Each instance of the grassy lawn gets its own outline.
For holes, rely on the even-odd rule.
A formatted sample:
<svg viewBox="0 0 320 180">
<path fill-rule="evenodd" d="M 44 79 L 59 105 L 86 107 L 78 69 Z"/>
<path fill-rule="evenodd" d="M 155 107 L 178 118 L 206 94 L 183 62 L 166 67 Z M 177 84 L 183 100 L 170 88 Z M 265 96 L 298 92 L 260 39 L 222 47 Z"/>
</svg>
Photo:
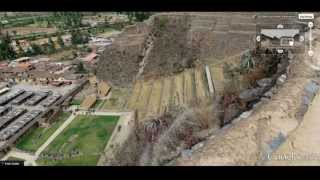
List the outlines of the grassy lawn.
<svg viewBox="0 0 320 180">
<path fill-rule="evenodd" d="M 83 100 L 77 99 L 73 99 L 70 103 L 70 105 L 80 105 L 82 101 Z"/>
<path fill-rule="evenodd" d="M 70 115 L 70 113 L 64 112 L 62 112 L 59 116 L 57 120 L 53 123 L 51 125 L 49 128 L 39 127 L 31 130 L 31 132 L 30 132 L 21 138 L 21 140 L 17 143 L 16 148 L 26 151 L 28 151 L 35 152 L 58 128 Z"/>
<path fill-rule="evenodd" d="M 91 116 L 79 115 L 72 122 L 42 153 L 40 157 L 36 162 L 40 165 L 51 165 L 58 166 L 56 165 L 66 166 L 70 165 L 89 166 L 95 166 L 97 163 L 101 154 L 103 151 L 118 121 L 119 117 L 117 116 Z M 58 157 L 55 161 L 53 157 Z"/>
</svg>

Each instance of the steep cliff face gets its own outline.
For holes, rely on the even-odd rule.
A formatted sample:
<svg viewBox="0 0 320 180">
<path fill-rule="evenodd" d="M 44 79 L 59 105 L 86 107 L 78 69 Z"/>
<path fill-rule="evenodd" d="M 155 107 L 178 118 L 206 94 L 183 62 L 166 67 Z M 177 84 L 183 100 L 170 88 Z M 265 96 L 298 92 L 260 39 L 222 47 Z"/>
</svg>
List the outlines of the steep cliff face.
<svg viewBox="0 0 320 180">
<path fill-rule="evenodd" d="M 183 71 L 183 69 L 192 67 L 193 63 L 196 58 L 195 48 L 193 49 L 190 42 L 187 37 L 188 33 L 190 29 L 190 17 L 186 15 L 187 16 L 167 16 L 163 15 L 154 17 L 152 28 L 152 36 L 154 36 L 153 47 L 150 51 L 149 55 L 146 60 L 146 64 L 142 74 L 144 76 L 163 76 L 168 75 L 174 73 Z"/>
<path fill-rule="evenodd" d="M 126 28 L 122 34 L 118 37 L 112 45 L 107 47 L 99 62 L 97 69 L 97 76 L 101 79 L 105 80 L 115 86 L 127 86 L 131 84 L 139 70 L 139 64 L 142 59 L 141 55 L 142 47 L 144 41 L 148 30 L 146 25 L 141 23 L 134 26 L 130 26 Z"/>
</svg>

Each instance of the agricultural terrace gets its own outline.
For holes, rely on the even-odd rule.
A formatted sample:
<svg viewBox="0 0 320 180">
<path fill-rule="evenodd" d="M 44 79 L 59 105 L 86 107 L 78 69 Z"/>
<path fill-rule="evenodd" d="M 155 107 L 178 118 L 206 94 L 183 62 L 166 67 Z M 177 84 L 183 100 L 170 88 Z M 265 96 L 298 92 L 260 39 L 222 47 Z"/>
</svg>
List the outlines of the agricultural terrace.
<svg viewBox="0 0 320 180">
<path fill-rule="evenodd" d="M 198 68 L 188 69 L 180 73 L 173 76 L 165 77 L 149 81 L 138 80 L 135 84 L 128 102 L 128 108 L 134 110 L 138 110 L 138 119 L 143 120 L 145 117 L 162 114 L 170 105 L 189 105 L 197 100 L 201 101 L 206 100 L 209 96 L 207 81 L 205 75 L 203 66 Z"/>
</svg>

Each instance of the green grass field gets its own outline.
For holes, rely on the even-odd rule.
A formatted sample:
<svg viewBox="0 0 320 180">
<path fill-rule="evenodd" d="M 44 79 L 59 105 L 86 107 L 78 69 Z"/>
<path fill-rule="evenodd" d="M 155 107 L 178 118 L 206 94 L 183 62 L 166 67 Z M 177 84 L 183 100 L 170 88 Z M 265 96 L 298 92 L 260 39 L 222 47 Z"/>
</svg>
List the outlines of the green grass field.
<svg viewBox="0 0 320 180">
<path fill-rule="evenodd" d="M 37 161 L 38 165 L 52 166 L 50 165 L 61 166 L 75 165 L 78 166 L 94 166 L 98 163 L 99 158 L 105 147 L 119 119 L 119 116 L 91 116 L 79 115 L 72 122 L 42 153 L 40 157 Z"/>
<path fill-rule="evenodd" d="M 28 151 L 35 152 L 59 127 L 70 115 L 70 114 L 71 113 L 63 112 L 58 116 L 58 119 L 52 123 L 50 127 L 47 128 L 43 127 L 38 127 L 32 130 L 20 139 L 16 146 L 16 148 L 26 151 Z"/>
<path fill-rule="evenodd" d="M 70 103 L 70 105 L 80 105 L 82 101 L 82 100 L 77 99 L 73 99 Z"/>
</svg>

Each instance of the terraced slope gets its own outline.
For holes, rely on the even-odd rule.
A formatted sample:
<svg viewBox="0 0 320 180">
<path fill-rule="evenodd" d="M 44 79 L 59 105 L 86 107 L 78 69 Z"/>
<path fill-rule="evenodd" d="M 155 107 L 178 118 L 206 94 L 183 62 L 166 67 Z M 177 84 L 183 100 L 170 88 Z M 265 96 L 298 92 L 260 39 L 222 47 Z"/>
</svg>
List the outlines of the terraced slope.
<svg viewBox="0 0 320 180">
<path fill-rule="evenodd" d="M 185 70 L 185 71 L 174 76 L 165 77 L 153 80 L 146 80 L 148 81 L 139 80 L 135 83 L 130 99 L 129 98 L 128 108 L 134 110 L 138 110 L 138 118 L 142 120 L 147 117 L 154 116 L 158 115 L 164 112 L 168 109 L 170 105 L 191 105 L 194 101 L 199 100 L 199 101 L 207 99 L 209 96 L 207 83 L 205 79 L 204 69 L 202 66 L 201 68 L 191 69 Z"/>
</svg>

